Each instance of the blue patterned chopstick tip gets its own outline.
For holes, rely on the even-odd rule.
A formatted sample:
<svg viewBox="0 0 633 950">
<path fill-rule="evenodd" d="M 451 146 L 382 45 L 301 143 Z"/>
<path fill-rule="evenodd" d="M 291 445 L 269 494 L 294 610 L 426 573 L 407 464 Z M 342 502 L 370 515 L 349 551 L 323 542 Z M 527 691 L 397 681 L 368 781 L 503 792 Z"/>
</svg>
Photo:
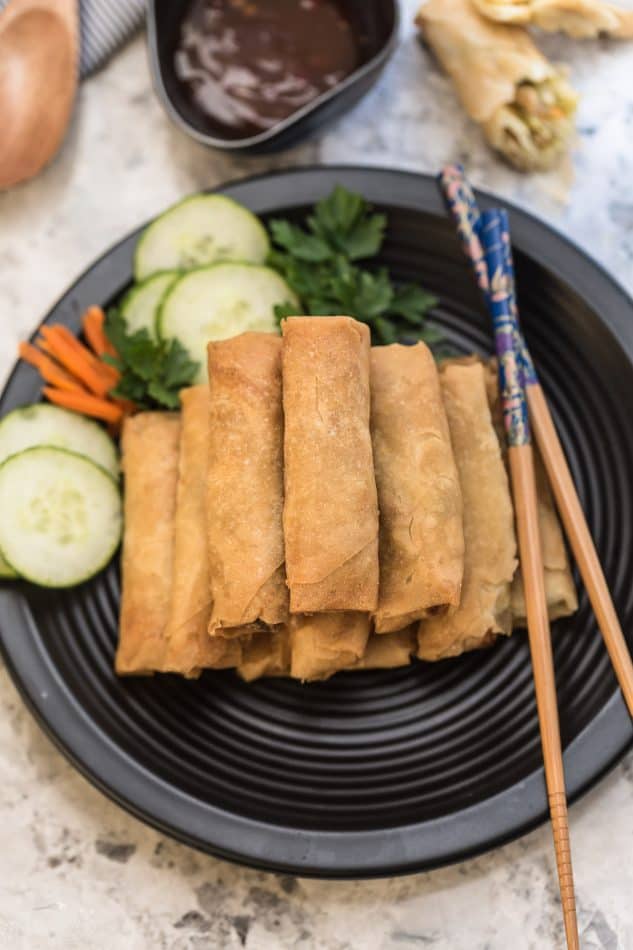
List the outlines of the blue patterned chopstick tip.
<svg viewBox="0 0 633 950">
<path fill-rule="evenodd" d="M 465 175 L 463 167 L 459 164 L 447 164 L 437 177 L 447 205 L 455 223 L 463 251 L 471 262 L 478 286 L 485 295 L 488 291 L 488 276 L 478 231 L 480 215 L 474 193 Z"/>
<path fill-rule="evenodd" d="M 524 386 L 536 384 L 538 381 L 535 368 L 530 354 L 519 326 L 519 316 L 516 296 L 515 275 L 511 241 L 509 222 L 507 212 L 503 209 L 504 233 L 503 247 L 504 257 L 504 272 L 507 277 L 512 292 L 511 307 L 515 323 L 514 329 L 515 341 L 515 347 L 518 357 Z"/>
<path fill-rule="evenodd" d="M 499 370 L 499 381 L 507 439 L 510 447 L 530 444 L 530 434 L 522 368 L 518 344 L 519 339 L 514 302 L 514 282 L 511 266 L 511 256 L 508 252 L 510 241 L 508 215 L 502 208 L 482 212 L 479 231 L 489 278 L 488 304 L 492 319 Z"/>
<path fill-rule="evenodd" d="M 488 272 L 480 237 L 481 215 L 474 192 L 462 165 L 458 163 L 451 163 L 443 167 L 437 178 L 448 208 L 454 221 L 463 250 L 472 265 L 476 281 L 489 307 L 488 294 Z M 512 306 L 516 319 L 517 347 L 525 385 L 537 384 L 537 377 L 531 357 L 519 329 L 516 301 L 513 295 Z M 514 276 L 511 245 L 509 241 L 504 245 L 507 255 L 507 270 Z"/>
</svg>

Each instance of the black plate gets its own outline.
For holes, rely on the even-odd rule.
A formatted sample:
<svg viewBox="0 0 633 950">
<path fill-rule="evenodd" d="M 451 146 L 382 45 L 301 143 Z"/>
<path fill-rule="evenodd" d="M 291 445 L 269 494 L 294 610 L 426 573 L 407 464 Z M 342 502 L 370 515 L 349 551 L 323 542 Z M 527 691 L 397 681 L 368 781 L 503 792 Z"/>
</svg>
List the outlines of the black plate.
<svg viewBox="0 0 633 950">
<path fill-rule="evenodd" d="M 343 114 L 365 95 L 378 79 L 397 45 L 400 21 L 398 0 L 342 0 L 343 8 L 357 35 L 364 38 L 360 48 L 360 65 L 346 78 L 271 128 L 245 137 L 231 136 L 225 127 L 204 116 L 193 107 L 174 70 L 174 52 L 180 36 L 180 26 L 190 0 L 149 0 L 147 21 L 150 61 L 155 89 L 168 115 L 184 131 L 203 144 L 223 150 L 257 154 L 275 152 L 296 144 Z"/>
<path fill-rule="evenodd" d="M 16 684 L 43 727 L 78 768 L 110 797 L 157 828 L 205 851 L 252 865 L 304 875 L 361 877 L 410 872 L 465 858 L 524 833 L 547 817 L 528 645 L 521 633 L 491 649 L 434 665 L 417 664 L 404 670 L 339 675 L 327 683 L 305 686 L 282 680 L 245 685 L 231 673 L 206 673 L 194 684 L 171 677 L 119 680 L 112 673 L 119 591 L 118 567 L 114 564 L 93 582 L 68 592 L 42 591 L 15 583 L 0 591 L 3 651 Z M 511 209 L 522 316 L 625 631 L 632 630 L 631 554 L 633 455 L 633 302 L 600 268 L 566 240 L 520 210 Z M 403 280 L 418 278 L 441 297 L 439 316 L 449 340 L 465 351 L 490 349 L 486 317 L 432 179 L 400 172 L 340 168 L 303 170 L 253 179 L 223 189 L 258 212 L 298 213 L 338 182 L 357 190 L 388 212 L 390 227 L 383 258 Z M 555 656 L 568 789 L 575 799 L 611 767 L 630 745 L 633 731 L 584 594 L 578 616 L 554 629 Z M 129 283 L 136 232 L 101 258 L 56 305 L 47 318 L 78 329 L 80 311 L 92 302 L 106 304 Z M 37 375 L 23 364 L 14 371 L 0 404 L 2 413 L 38 397 Z"/>
</svg>

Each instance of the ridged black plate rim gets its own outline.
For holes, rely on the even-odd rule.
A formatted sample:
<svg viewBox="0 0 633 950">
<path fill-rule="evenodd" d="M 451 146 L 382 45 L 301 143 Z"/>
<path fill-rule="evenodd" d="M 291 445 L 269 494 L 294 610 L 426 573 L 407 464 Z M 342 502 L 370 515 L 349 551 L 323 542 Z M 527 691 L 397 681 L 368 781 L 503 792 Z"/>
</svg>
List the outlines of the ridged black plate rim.
<svg viewBox="0 0 633 950">
<path fill-rule="evenodd" d="M 467 858 L 521 835 L 548 818 L 542 773 L 538 768 L 491 796 L 446 815 L 384 828 L 322 831 L 259 820 L 200 800 L 161 778 L 124 750 L 70 690 L 51 658 L 18 583 L 0 590 L 2 652 L 13 680 L 37 721 L 77 769 L 114 801 L 159 830 L 200 849 L 248 865 L 307 876 L 336 877 L 373 877 L 417 871 Z M 340 166 L 307 168 L 250 178 L 218 189 L 260 212 L 310 204 L 338 182 L 361 193 L 374 202 L 442 217 L 445 213 L 432 177 L 384 169 Z M 600 318 L 607 345 L 612 343 L 626 356 L 633 379 L 633 301 L 598 264 L 558 233 L 520 209 L 510 207 L 513 240 L 518 252 L 548 270 L 563 287 L 570 287 Z M 566 782 L 572 802 L 588 789 L 616 763 L 632 742 L 633 734 L 628 714 L 602 655 L 599 664 L 609 698 L 565 747 Z M 46 320 L 66 322 L 76 330 L 81 308 L 89 302 L 110 300 L 128 284 L 131 276 L 131 252 L 140 229 L 112 248 L 87 270 L 51 310 Z M 16 366 L 7 384 L 0 407 L 4 411 L 19 400 L 25 367 Z M 483 207 L 499 202 L 493 196 L 479 193 Z M 621 551 L 622 571 L 630 559 L 631 550 Z M 561 400 L 560 413 L 574 411 Z M 616 541 L 610 537 L 603 539 L 610 549 Z M 243 723 L 232 724 L 239 736 Z M 582 654 L 582 644 L 573 648 Z"/>
</svg>

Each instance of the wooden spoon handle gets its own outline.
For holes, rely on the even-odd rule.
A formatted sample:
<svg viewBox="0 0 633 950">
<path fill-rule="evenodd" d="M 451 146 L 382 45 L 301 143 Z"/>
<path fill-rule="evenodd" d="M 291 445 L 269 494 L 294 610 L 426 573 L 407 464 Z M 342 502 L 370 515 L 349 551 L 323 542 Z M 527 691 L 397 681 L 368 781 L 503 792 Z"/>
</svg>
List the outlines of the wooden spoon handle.
<svg viewBox="0 0 633 950">
<path fill-rule="evenodd" d="M 78 0 L 53 0 L 52 4 L 46 5 L 54 7 L 60 17 L 64 19 L 67 24 L 69 29 L 78 37 L 79 19 Z"/>
<path fill-rule="evenodd" d="M 69 123 L 76 91 L 78 72 L 78 16 L 76 0 L 12 0 L 0 16 L 0 123 L 2 127 L 2 146 L 0 150 L 0 191 L 36 175 L 58 151 Z"/>
<path fill-rule="evenodd" d="M 77 44 L 78 40 L 79 24 L 78 0 L 9 0 L 8 4 L 0 14 L 0 24 L 7 25 L 13 20 L 30 12 L 39 13 L 43 12 L 52 14 L 59 18 L 66 26 L 69 34 Z"/>
</svg>

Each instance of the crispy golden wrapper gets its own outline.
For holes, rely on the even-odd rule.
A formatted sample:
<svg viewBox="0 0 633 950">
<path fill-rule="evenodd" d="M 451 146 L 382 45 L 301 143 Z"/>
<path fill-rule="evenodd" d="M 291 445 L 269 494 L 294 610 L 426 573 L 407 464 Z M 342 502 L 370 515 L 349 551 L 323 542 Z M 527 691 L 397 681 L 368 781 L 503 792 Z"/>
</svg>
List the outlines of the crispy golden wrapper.
<svg viewBox="0 0 633 950">
<path fill-rule="evenodd" d="M 513 510 L 508 479 L 488 404 L 483 366 L 476 362 L 468 364 L 457 362 L 443 365 L 439 374 L 462 491 L 465 547 L 464 572 L 460 605 L 454 613 L 421 621 L 418 628 L 418 657 L 427 660 L 438 660 L 489 644 L 496 635 L 511 633 L 510 589 L 517 563 Z"/>
<path fill-rule="evenodd" d="M 376 610 L 378 594 L 378 512 L 370 430 L 369 354 L 370 344 L 368 327 L 348 317 L 290 317 L 283 322 L 283 378 L 285 490 L 284 523 L 286 567 L 292 613 Z"/>
<path fill-rule="evenodd" d="M 375 630 L 378 634 L 399 630 L 415 620 L 456 607 L 459 603 L 464 561 L 464 540 L 462 518 L 462 498 L 436 366 L 431 352 L 423 342 L 412 346 L 393 345 L 373 348 L 371 352 L 371 429 L 380 515 L 379 557 L 380 561 L 380 586 L 378 607 L 374 615 Z"/>
<path fill-rule="evenodd" d="M 124 533 L 122 563 L 122 591 L 119 628 L 119 642 L 115 665 L 117 674 L 134 674 L 151 673 L 162 669 L 166 644 L 165 631 L 169 617 L 172 575 L 180 428 L 180 418 L 176 413 L 144 412 L 125 419 L 122 436 L 122 466 L 125 478 L 124 509 Z"/>
<path fill-rule="evenodd" d="M 209 634 L 229 637 L 242 635 L 246 629 L 254 633 L 285 622 L 288 618 L 288 591 L 285 581 L 282 521 L 283 497 L 283 422 L 281 392 L 281 338 L 269 333 L 245 333 L 237 337 L 208 344 L 210 407 L 209 456 L 207 482 L 207 530 L 211 587 L 213 604 L 209 625 Z"/>
<path fill-rule="evenodd" d="M 316 614 L 309 616 L 294 616 L 290 622 L 290 651 L 291 655 L 290 676 L 305 681 L 325 679 L 337 671 L 348 668 L 363 657 L 366 648 L 370 630 L 370 614 L 357 612 L 338 612 L 329 614 Z"/>
<path fill-rule="evenodd" d="M 549 32 L 563 32 L 576 39 L 592 39 L 602 35 L 616 38 L 629 39 L 633 38 L 633 11 L 602 0 L 472 0 L 480 13 L 496 22 L 526 26 L 533 25 Z"/>
</svg>

